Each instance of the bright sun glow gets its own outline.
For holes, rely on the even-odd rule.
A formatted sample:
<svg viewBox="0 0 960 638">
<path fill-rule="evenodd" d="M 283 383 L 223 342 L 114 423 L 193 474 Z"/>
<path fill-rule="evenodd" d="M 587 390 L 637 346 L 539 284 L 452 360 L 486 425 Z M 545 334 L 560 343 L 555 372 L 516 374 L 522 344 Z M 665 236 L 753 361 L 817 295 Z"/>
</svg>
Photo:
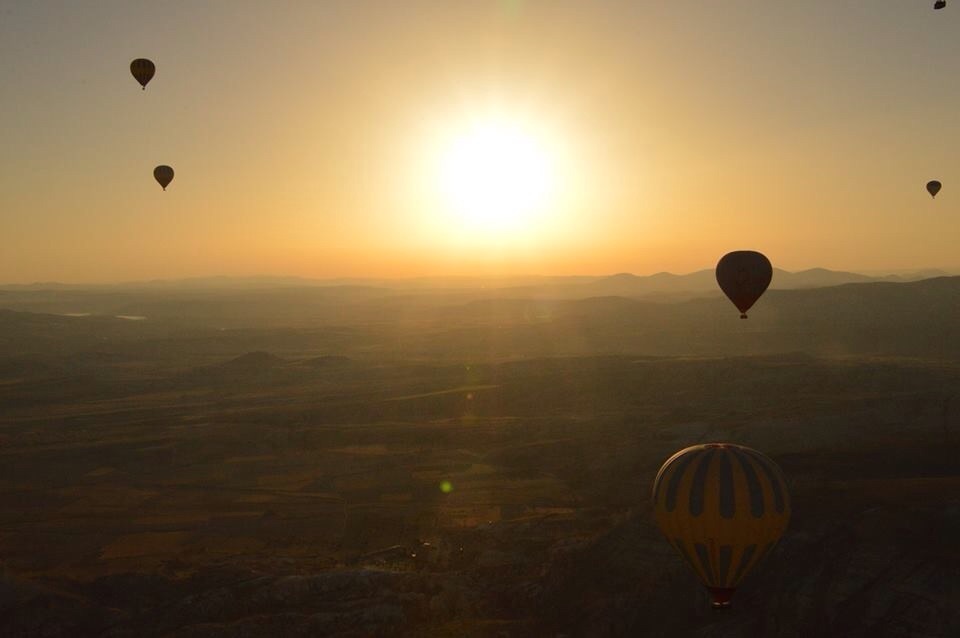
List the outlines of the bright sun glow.
<svg viewBox="0 0 960 638">
<path fill-rule="evenodd" d="M 554 200 L 556 181 L 554 162 L 544 143 L 530 131 L 508 121 L 492 120 L 475 123 L 452 138 L 441 153 L 439 170 L 440 186 L 446 206 L 468 230 L 493 235 L 505 235 L 531 231 Z"/>
</svg>

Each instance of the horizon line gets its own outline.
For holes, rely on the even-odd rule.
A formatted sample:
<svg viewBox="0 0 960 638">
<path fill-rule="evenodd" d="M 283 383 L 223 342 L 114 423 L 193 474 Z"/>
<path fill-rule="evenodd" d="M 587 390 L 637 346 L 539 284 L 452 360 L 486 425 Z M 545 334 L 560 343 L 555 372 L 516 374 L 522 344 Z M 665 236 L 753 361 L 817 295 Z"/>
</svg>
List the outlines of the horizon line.
<svg viewBox="0 0 960 638">
<path fill-rule="evenodd" d="M 646 278 L 665 275 L 680 277 L 689 276 L 713 270 L 712 266 L 687 272 L 679 273 L 664 270 L 641 274 L 625 271 L 602 274 L 507 274 L 485 275 L 444 274 L 432 275 L 413 275 L 401 277 L 381 276 L 376 275 L 312 277 L 303 275 L 259 274 L 231 275 L 222 274 L 208 275 L 193 275 L 176 278 L 157 278 L 109 281 L 85 280 L 78 281 L 54 280 L 23 282 L 1 282 L 0 288 L 52 286 L 130 287 L 139 285 L 178 284 L 216 280 L 231 281 L 254 280 L 298 280 L 308 283 L 381 281 L 386 282 L 406 282 L 430 280 L 450 280 L 481 281 L 523 279 L 569 279 L 580 278 L 603 279 L 626 275 L 638 278 Z M 819 266 L 790 270 L 774 266 L 774 271 L 797 274 L 818 270 L 833 273 L 859 275 L 869 277 L 889 277 L 934 272 L 941 273 L 935 276 L 960 276 L 960 267 L 924 267 L 893 269 L 877 269 L 859 270 L 835 269 Z"/>
</svg>

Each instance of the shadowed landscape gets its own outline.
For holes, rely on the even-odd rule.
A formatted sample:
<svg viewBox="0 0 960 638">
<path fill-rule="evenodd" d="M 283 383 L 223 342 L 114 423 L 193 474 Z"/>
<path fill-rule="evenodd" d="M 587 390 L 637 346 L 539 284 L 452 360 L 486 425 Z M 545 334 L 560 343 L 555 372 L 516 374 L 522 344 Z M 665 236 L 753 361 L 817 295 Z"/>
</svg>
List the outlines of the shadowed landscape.
<svg viewBox="0 0 960 638">
<path fill-rule="evenodd" d="M 960 0 L 842 2 L 501 0 L 146 1 L 2 0 L 0 10 L 0 638 L 960 638 L 960 125 Z"/>
<path fill-rule="evenodd" d="M 7 286 L 0 293 L 0 634 L 12 636 L 813 636 L 951 636 L 960 628 L 960 277 L 877 279 L 825 272 L 820 278 L 783 275 L 746 322 L 715 292 L 679 276 L 666 286 L 630 276 L 563 281 L 339 283 L 221 280 L 107 287 Z M 650 488 L 660 464 L 679 448 L 710 441 L 732 441 L 762 450 L 783 468 L 793 500 L 793 520 L 777 548 L 741 586 L 730 611 L 712 612 L 697 580 L 656 528 L 650 514 Z"/>
</svg>

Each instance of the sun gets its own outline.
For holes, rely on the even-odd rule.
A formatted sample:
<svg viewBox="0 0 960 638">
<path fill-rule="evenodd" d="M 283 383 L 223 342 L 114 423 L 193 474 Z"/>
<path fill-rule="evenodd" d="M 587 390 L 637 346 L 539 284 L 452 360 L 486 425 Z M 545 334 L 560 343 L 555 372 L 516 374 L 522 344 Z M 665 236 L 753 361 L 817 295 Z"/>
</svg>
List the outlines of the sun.
<svg viewBox="0 0 960 638">
<path fill-rule="evenodd" d="M 500 118 L 474 121 L 450 137 L 440 153 L 438 167 L 440 192 L 445 207 L 467 231 L 500 236 L 529 231 L 538 224 L 553 202 L 556 189 L 555 165 L 547 144 L 532 129 L 515 122 Z"/>
</svg>

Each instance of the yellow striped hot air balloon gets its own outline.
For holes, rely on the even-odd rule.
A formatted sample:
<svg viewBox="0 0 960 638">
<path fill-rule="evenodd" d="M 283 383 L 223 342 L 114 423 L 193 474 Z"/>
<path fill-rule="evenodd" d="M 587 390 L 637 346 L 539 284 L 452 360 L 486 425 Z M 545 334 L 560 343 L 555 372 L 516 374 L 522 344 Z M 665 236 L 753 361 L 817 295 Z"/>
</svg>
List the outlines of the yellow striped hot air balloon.
<svg viewBox="0 0 960 638">
<path fill-rule="evenodd" d="M 743 577 L 772 549 L 787 527 L 791 513 L 789 496 L 782 472 L 774 462 L 762 453 L 747 447 L 726 443 L 712 443 L 689 447 L 674 454 L 660 469 L 653 485 L 654 518 L 667 539 L 691 566 L 711 594 L 713 608 L 726 608 Z"/>
</svg>

